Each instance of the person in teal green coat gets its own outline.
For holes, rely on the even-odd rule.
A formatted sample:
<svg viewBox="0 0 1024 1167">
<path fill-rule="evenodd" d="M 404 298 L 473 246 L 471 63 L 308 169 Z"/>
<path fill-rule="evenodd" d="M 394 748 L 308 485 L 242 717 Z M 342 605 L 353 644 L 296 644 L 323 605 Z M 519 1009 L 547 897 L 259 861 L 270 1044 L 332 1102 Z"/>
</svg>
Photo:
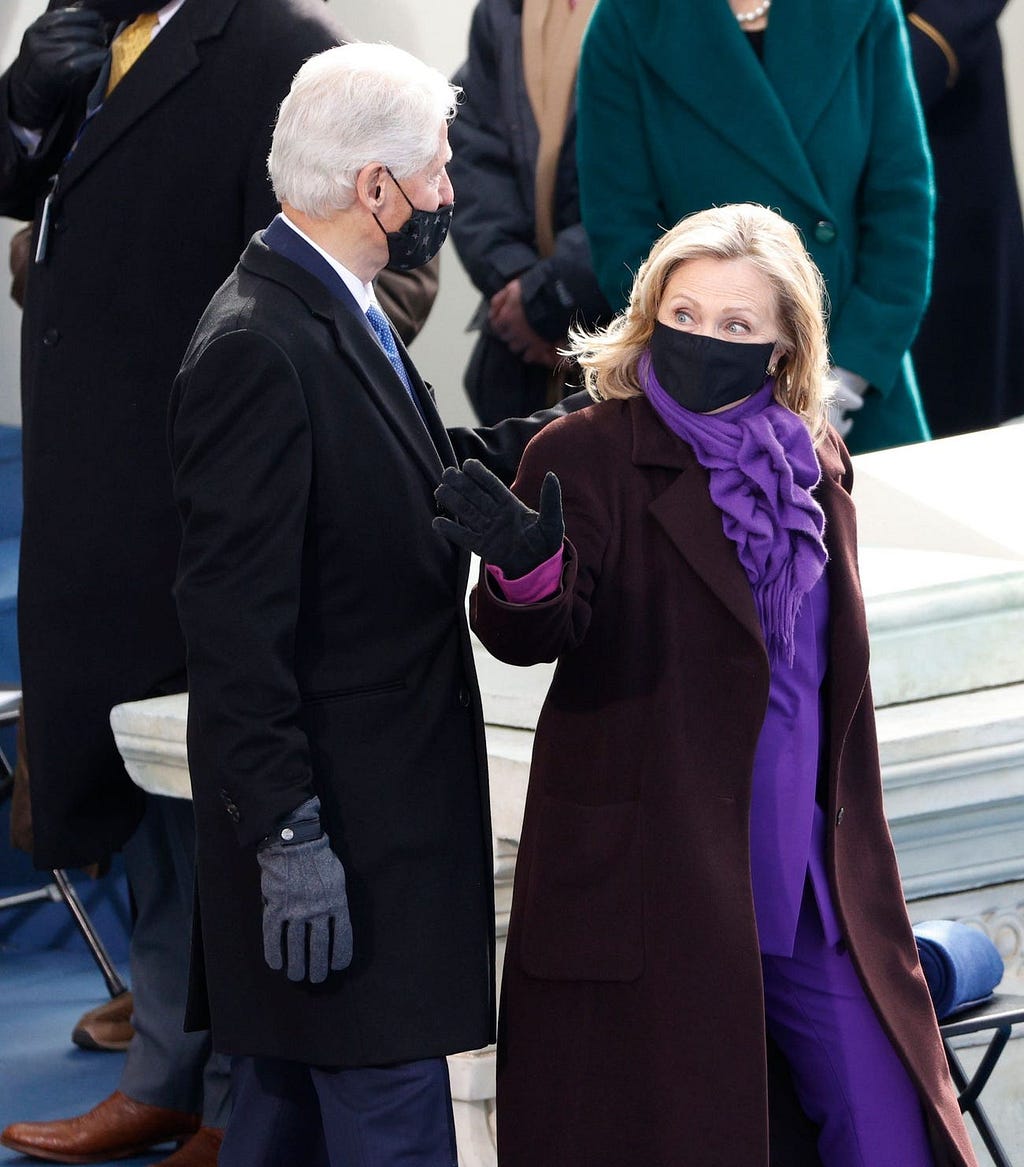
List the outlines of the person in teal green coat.
<svg viewBox="0 0 1024 1167">
<path fill-rule="evenodd" d="M 706 0 L 682 4 L 658 0 L 599 0 L 584 41 L 579 78 L 577 143 L 582 213 L 601 287 L 615 308 L 625 305 L 636 269 L 659 234 L 689 213 L 720 204 L 753 201 L 772 207 L 797 226 L 812 257 L 825 278 L 831 304 L 829 342 L 837 387 L 834 420 L 854 453 L 925 440 L 929 435 L 908 352 L 927 302 L 932 248 L 933 184 L 925 131 L 897 0 Z"/>
</svg>

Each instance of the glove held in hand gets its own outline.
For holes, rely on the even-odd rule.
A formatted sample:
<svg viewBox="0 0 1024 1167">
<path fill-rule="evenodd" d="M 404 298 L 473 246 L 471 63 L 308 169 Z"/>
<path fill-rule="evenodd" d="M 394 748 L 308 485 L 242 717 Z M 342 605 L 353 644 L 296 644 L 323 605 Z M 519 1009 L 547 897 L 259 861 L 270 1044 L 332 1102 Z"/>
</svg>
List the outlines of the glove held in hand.
<svg viewBox="0 0 1024 1167">
<path fill-rule="evenodd" d="M 838 366 L 832 366 L 830 373 L 834 389 L 834 394 L 828 408 L 829 420 L 839 434 L 845 438 L 853 427 L 855 418 L 851 415 L 863 407 L 865 394 L 869 387 L 867 380 L 860 375 Z"/>
</svg>

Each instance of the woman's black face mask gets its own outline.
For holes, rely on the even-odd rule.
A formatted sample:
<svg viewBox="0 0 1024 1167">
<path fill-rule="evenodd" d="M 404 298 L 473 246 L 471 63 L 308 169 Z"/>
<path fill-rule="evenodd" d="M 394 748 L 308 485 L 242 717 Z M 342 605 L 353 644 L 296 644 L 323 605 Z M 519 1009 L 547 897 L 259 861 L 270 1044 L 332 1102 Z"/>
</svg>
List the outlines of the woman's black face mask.
<svg viewBox="0 0 1024 1167">
<path fill-rule="evenodd" d="M 756 392 L 765 381 L 768 365 L 775 348 L 775 343 L 758 344 L 728 341 L 684 331 L 656 321 L 650 343 L 650 353 L 654 373 L 661 387 L 681 405 L 692 412 L 708 413 L 735 403 Z"/>
<path fill-rule="evenodd" d="M 387 170 L 411 210 L 411 216 L 397 231 L 387 232 L 375 214 L 374 218 L 387 239 L 390 268 L 403 271 L 420 267 L 429 262 L 439 251 L 446 239 L 451 222 L 454 204 L 450 203 L 431 211 L 422 210 L 415 207 L 391 172 Z"/>
</svg>

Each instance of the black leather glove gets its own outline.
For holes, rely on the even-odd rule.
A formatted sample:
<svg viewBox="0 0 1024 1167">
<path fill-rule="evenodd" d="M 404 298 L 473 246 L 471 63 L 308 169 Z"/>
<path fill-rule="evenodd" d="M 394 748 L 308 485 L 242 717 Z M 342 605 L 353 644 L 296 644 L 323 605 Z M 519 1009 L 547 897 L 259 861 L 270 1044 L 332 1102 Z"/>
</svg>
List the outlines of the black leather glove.
<svg viewBox="0 0 1024 1167">
<path fill-rule="evenodd" d="M 257 848 L 263 899 L 263 936 L 265 961 L 276 972 L 287 964 L 288 980 L 319 983 L 325 980 L 328 972 L 346 969 L 352 960 L 352 931 L 348 908 L 344 868 L 321 828 L 319 798 L 313 797 L 285 819 Z"/>
<path fill-rule="evenodd" d="M 44 13 L 31 24 L 24 33 L 19 54 L 11 69 L 9 81 L 9 105 L 11 120 L 17 124 L 36 131 L 46 131 L 56 119 L 74 83 L 97 75 L 108 53 L 104 21 L 96 11 L 79 8 L 61 8 Z"/>
<path fill-rule="evenodd" d="M 492 473 L 477 460 L 468 459 L 461 471 L 453 467 L 446 468 L 434 498 L 455 520 L 439 517 L 433 520 L 433 527 L 458 546 L 478 554 L 487 563 L 499 568 L 508 580 L 521 578 L 552 557 L 562 545 L 564 530 L 560 485 L 556 475 L 549 471 L 542 483 L 539 513 L 526 506 Z"/>
</svg>

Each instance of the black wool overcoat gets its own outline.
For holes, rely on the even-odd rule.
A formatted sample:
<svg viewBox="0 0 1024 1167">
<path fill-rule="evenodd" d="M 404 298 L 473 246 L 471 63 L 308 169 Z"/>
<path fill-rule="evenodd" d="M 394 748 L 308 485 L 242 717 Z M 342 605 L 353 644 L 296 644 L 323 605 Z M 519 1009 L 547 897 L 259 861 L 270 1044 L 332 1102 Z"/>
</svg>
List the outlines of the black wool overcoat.
<svg viewBox="0 0 1024 1167">
<path fill-rule="evenodd" d="M 551 414 L 482 431 L 444 429 L 425 385 L 406 361 L 424 422 L 358 309 L 333 299 L 319 279 L 267 247 L 257 235 L 200 322 L 172 394 L 170 432 L 183 539 L 176 594 L 188 651 L 189 711 L 188 748 L 197 824 L 199 912 L 193 954 L 189 1025 L 210 1026 L 220 1051 L 351 1067 L 410 1060 L 483 1046 L 493 1032 L 493 885 L 485 742 L 464 602 L 469 560 L 432 529 L 435 490 L 445 466 L 475 455 L 510 482 L 527 439 Z M 277 820 L 316 792 L 332 845 L 345 865 L 354 939 L 354 962 L 319 986 L 292 983 L 264 964 L 257 843 Z"/>
<path fill-rule="evenodd" d="M 559 595 L 530 607 L 509 606 L 480 585 L 470 606 L 474 628 L 494 655 L 518 665 L 558 658 L 555 676 L 538 723 L 506 951 L 498 1057 L 498 1144 L 501 1167 L 678 1167 L 768 1167 L 769 1153 L 767 1060 L 761 966 L 749 870 L 749 814 L 754 753 L 768 699 L 769 669 L 752 591 L 692 449 L 662 425 L 644 397 L 605 403 L 553 425 L 529 444 L 515 488 L 536 507 L 543 474 L 554 469 L 563 484 L 567 537 L 574 548 Z M 844 446 L 832 433 L 818 450 L 823 473 L 815 494 L 825 513 L 830 603 L 830 650 L 826 690 L 827 758 L 820 796 L 828 824 L 826 866 L 846 943 L 869 996 L 923 1098 L 938 1167 L 973 1164 L 907 916 L 884 811 L 868 669 L 867 628 L 857 569 L 851 466 Z M 776 1161 L 794 1167 L 807 1159 L 786 1155 Z"/>
<path fill-rule="evenodd" d="M 180 528 L 172 497 L 165 418 L 171 386 L 192 332 L 213 292 L 231 272 L 246 241 L 277 211 L 265 166 L 276 110 L 301 62 L 339 40 L 321 0 L 186 0 L 95 115 L 67 156 L 84 114 L 86 92 L 78 92 L 35 156 L 27 157 L 9 130 L 8 77 L 0 78 L 0 214 L 36 220 L 51 175 L 57 174 L 46 259 L 29 269 L 22 334 L 24 509 L 18 608 L 19 634 L 32 786 L 36 863 L 43 868 L 92 862 L 118 848 L 135 828 L 144 798 L 125 773 L 109 728 L 112 705 L 184 688 L 184 650 L 172 594 Z"/>
</svg>

